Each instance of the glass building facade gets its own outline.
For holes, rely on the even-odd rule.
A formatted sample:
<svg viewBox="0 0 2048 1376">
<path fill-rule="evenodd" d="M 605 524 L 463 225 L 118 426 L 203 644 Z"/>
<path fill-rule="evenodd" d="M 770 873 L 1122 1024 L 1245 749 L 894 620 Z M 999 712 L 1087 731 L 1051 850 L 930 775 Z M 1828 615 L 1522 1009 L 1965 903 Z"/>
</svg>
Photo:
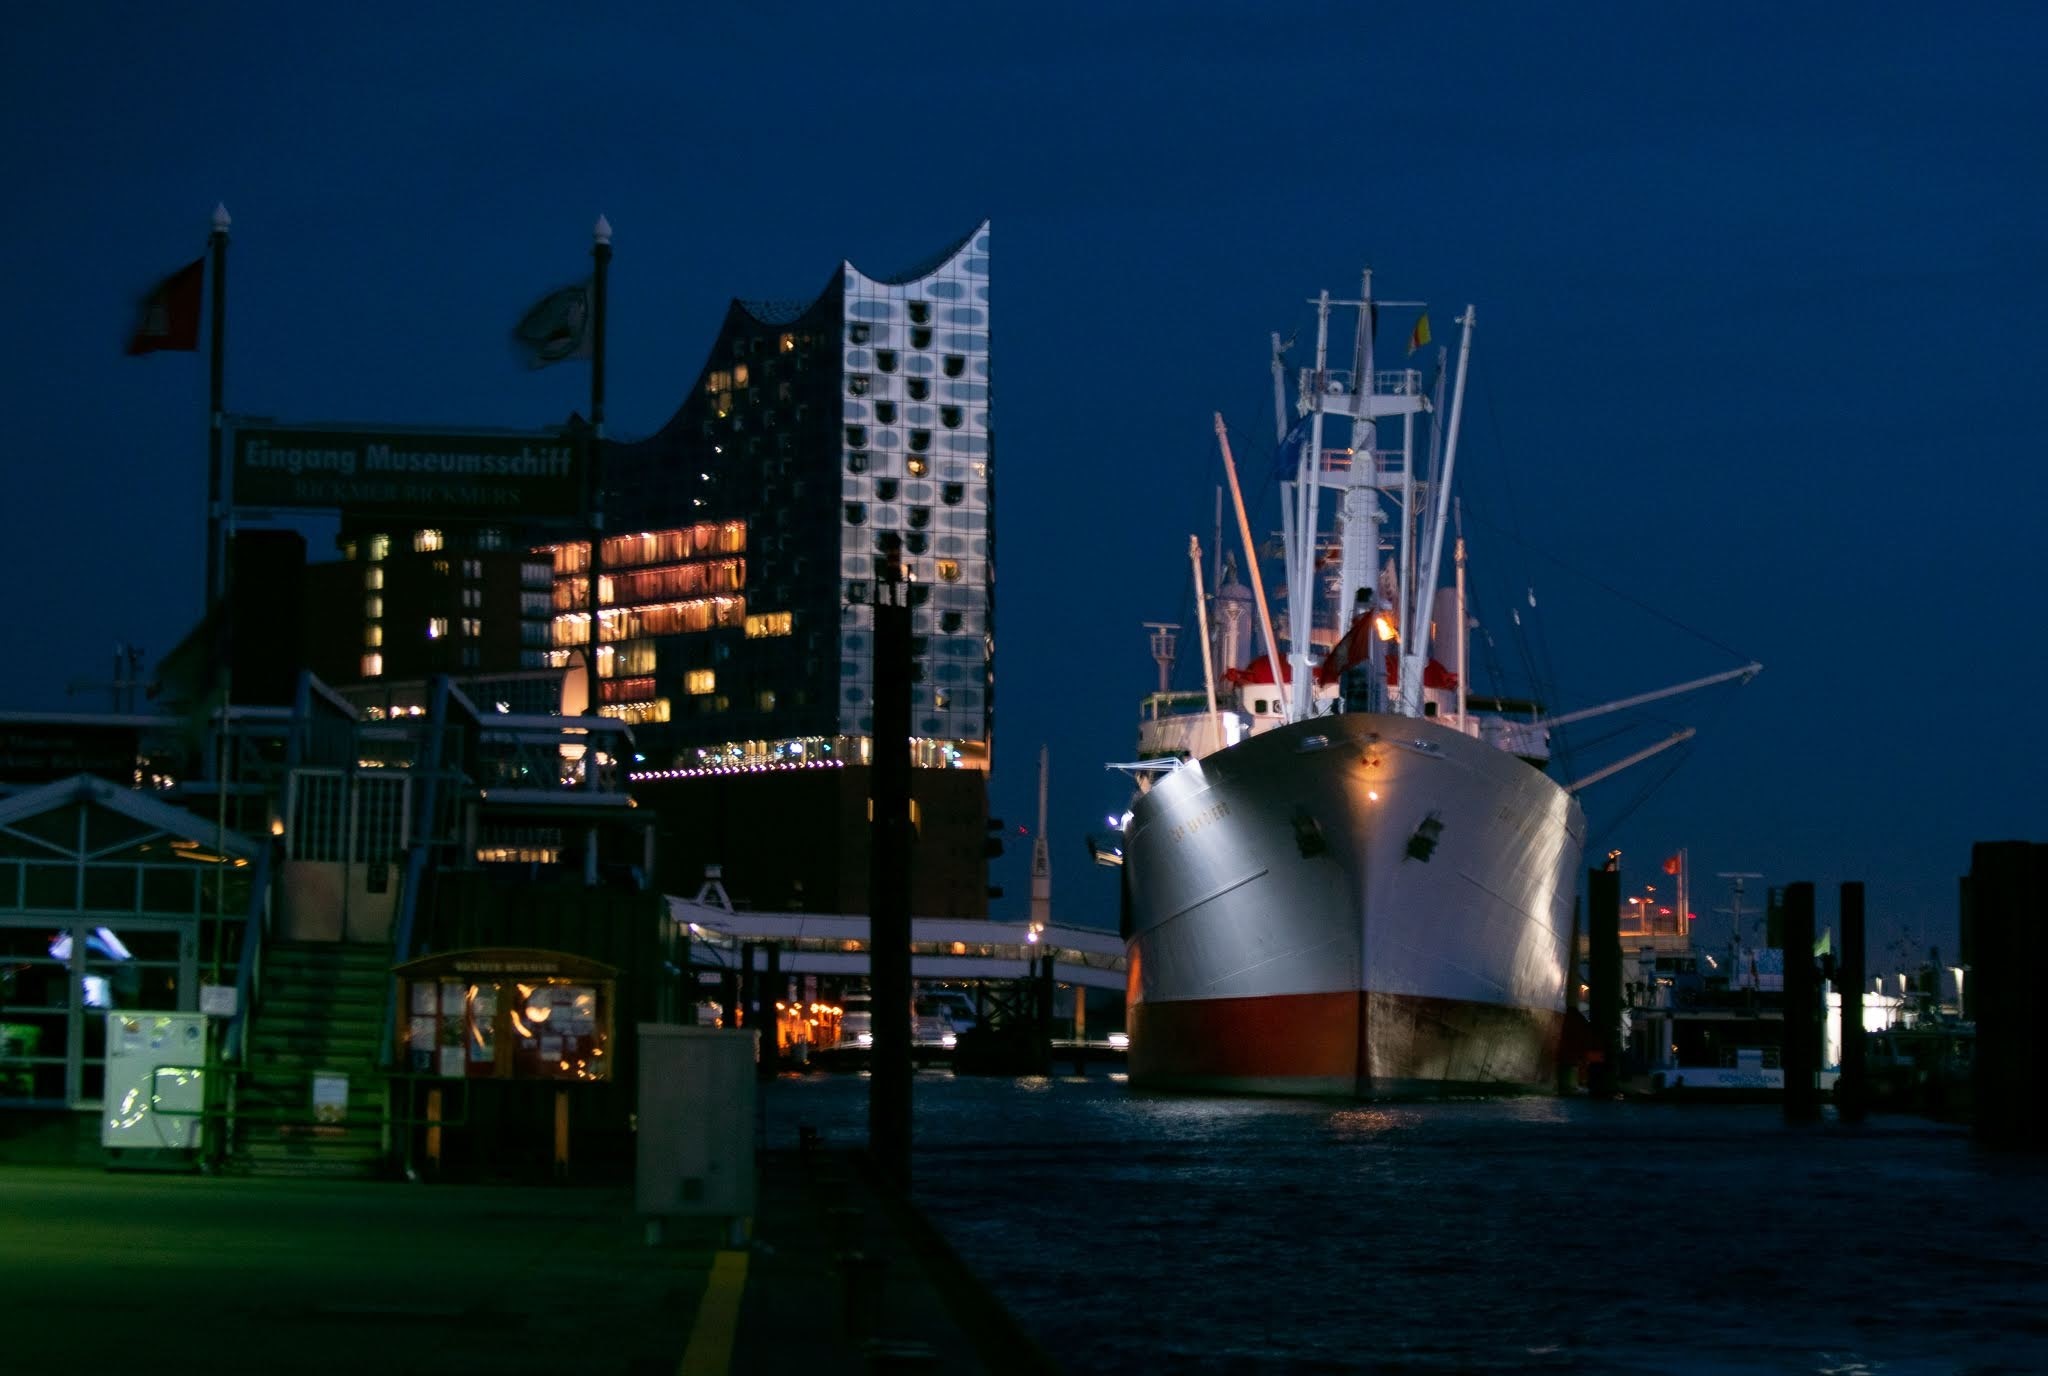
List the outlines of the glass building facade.
<svg viewBox="0 0 2048 1376">
<path fill-rule="evenodd" d="M 986 223 L 923 265 L 897 277 L 872 277 L 846 262 L 809 302 L 734 301 L 693 388 L 671 421 L 645 441 L 607 446 L 604 481 L 608 529 L 601 585 L 600 708 L 633 721 L 649 776 L 717 768 L 863 762 L 873 724 L 872 603 L 876 581 L 898 571 L 913 584 L 915 676 L 912 723 L 920 766 L 986 769 L 993 717 L 993 432 L 990 419 L 989 232 Z M 587 641 L 588 586 L 581 546 L 557 546 L 557 663 Z M 651 609 L 712 598 L 704 625 L 650 621 Z M 694 554 L 694 529 L 738 530 L 719 561 Z"/>
</svg>

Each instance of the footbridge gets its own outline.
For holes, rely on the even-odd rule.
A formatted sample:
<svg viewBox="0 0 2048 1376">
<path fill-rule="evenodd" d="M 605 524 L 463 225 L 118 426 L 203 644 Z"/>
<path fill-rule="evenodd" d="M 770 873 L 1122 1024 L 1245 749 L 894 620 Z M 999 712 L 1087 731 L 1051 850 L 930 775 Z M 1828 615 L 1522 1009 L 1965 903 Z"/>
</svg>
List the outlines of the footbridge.
<svg viewBox="0 0 2048 1376">
<path fill-rule="evenodd" d="M 1029 979 L 1048 951 L 1054 958 L 1054 977 L 1059 983 L 1125 992 L 1125 944 L 1115 932 L 1053 924 L 1034 934 L 1029 924 L 980 919 L 912 918 L 912 975 L 916 980 L 1001 981 Z M 669 914 L 679 934 L 689 935 L 695 964 L 738 966 L 743 945 L 771 945 L 780 949 L 779 965 L 784 973 L 866 977 L 870 969 L 870 929 L 868 916 L 736 910 L 708 891 L 693 899 L 669 896 Z"/>
</svg>

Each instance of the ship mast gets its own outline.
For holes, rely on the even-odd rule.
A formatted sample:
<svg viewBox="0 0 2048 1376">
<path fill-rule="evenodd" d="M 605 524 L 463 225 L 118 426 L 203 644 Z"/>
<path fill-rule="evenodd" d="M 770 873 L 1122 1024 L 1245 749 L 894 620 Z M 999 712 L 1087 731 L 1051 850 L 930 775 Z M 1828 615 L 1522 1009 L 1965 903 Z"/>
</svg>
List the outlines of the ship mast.
<svg viewBox="0 0 2048 1376">
<path fill-rule="evenodd" d="M 1297 391 L 1297 407 L 1309 420 L 1310 434 L 1301 454 L 1289 517 L 1288 580 L 1295 684 L 1289 699 L 1294 718 L 1308 714 L 1311 698 L 1309 631 L 1313 623 L 1319 492 L 1325 464 L 1323 417 L 1338 416 L 1350 422 L 1350 462 L 1329 469 L 1340 481 L 1341 548 L 1338 605 L 1345 615 L 1386 613 L 1386 635 L 1399 643 L 1401 692 L 1396 702 L 1386 703 L 1385 678 L 1376 661 L 1366 666 L 1371 705 L 1420 716 L 1423 666 L 1427 663 L 1429 621 L 1444 532 L 1444 500 L 1449 488 L 1464 374 L 1462 353 L 1450 441 L 1445 450 L 1442 474 L 1433 483 L 1416 480 L 1414 415 L 1431 408 L 1415 370 L 1405 369 L 1380 376 L 1375 370 L 1373 324 L 1380 306 L 1424 308 L 1424 302 L 1373 300 L 1370 270 L 1365 272 L 1358 301 L 1332 300 L 1327 291 L 1310 303 L 1318 309 L 1316 367 L 1302 372 Z M 1328 371 L 1328 315 L 1333 306 L 1358 310 L 1353 369 L 1348 376 Z M 1391 599 L 1381 589 L 1381 525 L 1386 521 L 1381 495 L 1399 502 L 1401 518 L 1393 565 L 1396 586 Z M 1399 449 L 1379 450 L 1379 420 L 1403 416 Z M 1465 348 L 1469 349 L 1471 310 L 1467 307 Z"/>
</svg>

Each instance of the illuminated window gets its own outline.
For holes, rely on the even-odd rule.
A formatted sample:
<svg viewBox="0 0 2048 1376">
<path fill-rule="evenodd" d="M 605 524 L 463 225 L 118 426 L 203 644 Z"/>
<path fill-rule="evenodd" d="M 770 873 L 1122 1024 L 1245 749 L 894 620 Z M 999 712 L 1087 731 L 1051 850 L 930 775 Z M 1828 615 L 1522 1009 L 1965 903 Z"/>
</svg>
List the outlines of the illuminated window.
<svg viewBox="0 0 2048 1376">
<path fill-rule="evenodd" d="M 367 619 L 375 620 L 382 617 L 382 597 L 373 595 L 365 598 L 365 615 Z"/>
<path fill-rule="evenodd" d="M 463 588 L 462 593 L 462 603 L 465 608 L 481 608 L 482 590 L 478 588 Z"/>
<path fill-rule="evenodd" d="M 706 392 L 713 394 L 728 392 L 732 389 L 732 376 L 729 370 L 713 370 L 708 377 L 706 384 Z"/>
<path fill-rule="evenodd" d="M 380 534 L 371 536 L 368 546 L 368 557 L 370 561 L 380 561 L 387 557 L 389 549 L 389 536 Z"/>
<path fill-rule="evenodd" d="M 481 623 L 480 618 L 462 618 L 462 633 L 468 637 L 477 637 L 481 635 Z"/>
<path fill-rule="evenodd" d="M 937 563 L 937 573 L 940 580 L 949 583 L 957 582 L 960 577 L 960 567 L 957 560 L 947 559 L 939 559 Z"/>
<path fill-rule="evenodd" d="M 733 384 L 735 388 L 746 388 L 749 384 L 749 371 L 746 365 L 740 364 L 733 369 Z"/>
<path fill-rule="evenodd" d="M 715 690 L 715 671 L 706 669 L 688 671 L 685 684 L 686 690 L 689 694 L 698 696 L 712 694 Z"/>
<path fill-rule="evenodd" d="M 431 562 L 431 568 L 433 573 L 438 576 L 445 577 L 449 575 L 451 566 L 448 560 L 438 559 Z"/>
<path fill-rule="evenodd" d="M 788 353 L 794 351 L 796 344 L 795 336 L 791 333 L 783 333 L 779 338 L 779 348 L 781 353 Z"/>
<path fill-rule="evenodd" d="M 747 615 L 745 623 L 745 633 L 748 638 L 759 638 L 785 636 L 792 633 L 792 612 L 780 611 Z"/>
<path fill-rule="evenodd" d="M 620 719 L 631 724 L 646 722 L 666 722 L 671 720 L 671 704 L 669 699 L 663 698 L 650 702 L 612 703 L 600 705 L 597 710 L 598 715 Z"/>
<path fill-rule="evenodd" d="M 914 455 L 907 459 L 906 464 L 909 474 L 914 477 L 920 477 L 925 476 L 928 470 L 928 460 L 922 457 Z"/>
<path fill-rule="evenodd" d="M 463 577 L 467 579 L 480 579 L 482 575 L 482 561 L 474 559 L 465 559 L 462 563 Z"/>
<path fill-rule="evenodd" d="M 430 639 L 437 639 L 447 635 L 449 623 L 447 617 L 433 617 L 428 619 L 426 635 Z"/>
<path fill-rule="evenodd" d="M 774 710 L 776 703 L 776 693 L 769 689 L 762 689 L 757 695 L 757 705 L 759 710 L 763 712 L 770 712 Z"/>
<path fill-rule="evenodd" d="M 365 588 L 371 590 L 381 590 L 384 585 L 384 572 L 381 567 L 372 566 L 366 569 L 365 576 Z"/>
<path fill-rule="evenodd" d="M 383 673 L 383 663 L 381 653 L 369 653 L 362 657 L 361 665 L 363 676 L 367 678 L 379 676 Z"/>
<path fill-rule="evenodd" d="M 382 630 L 381 623 L 371 623 L 365 627 L 364 645 L 373 648 L 380 647 L 382 642 Z"/>
<path fill-rule="evenodd" d="M 416 552 L 439 550 L 445 546 L 443 532 L 437 529 L 423 529 L 414 532 L 413 547 Z"/>
</svg>

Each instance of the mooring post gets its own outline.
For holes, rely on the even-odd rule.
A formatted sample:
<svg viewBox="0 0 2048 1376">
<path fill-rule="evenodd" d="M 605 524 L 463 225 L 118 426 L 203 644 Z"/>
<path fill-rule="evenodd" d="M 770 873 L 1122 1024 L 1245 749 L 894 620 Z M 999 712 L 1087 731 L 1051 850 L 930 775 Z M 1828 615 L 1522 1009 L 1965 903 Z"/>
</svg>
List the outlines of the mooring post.
<svg viewBox="0 0 2048 1376">
<path fill-rule="evenodd" d="M 1863 1010 L 1866 960 L 1864 883 L 1857 881 L 1845 881 L 1840 886 L 1839 913 L 1842 935 L 1836 978 L 1840 999 L 1840 1071 L 1835 1093 L 1839 1121 L 1860 1123 L 1865 1118 L 1868 1099 L 1866 1044 Z"/>
<path fill-rule="evenodd" d="M 1974 845 L 1970 881 L 1973 968 L 1970 975 L 1977 1030 L 1973 1061 L 1973 1113 L 1975 1138 L 1986 1147 L 2032 1151 L 2048 1151 L 2048 1113 L 2044 1113 L 2044 1093 L 2048 1093 L 2048 1040 L 2034 1004 L 2033 988 L 2048 948 L 2040 930 L 2048 918 L 2048 846 L 2022 842 L 1987 842 Z"/>
<path fill-rule="evenodd" d="M 1565 968 L 1563 1015 L 1561 1020 L 1556 1070 L 1556 1093 L 1567 1096 L 1577 1089 L 1578 1065 L 1566 1057 L 1567 1046 L 1578 1042 L 1573 1030 L 1579 1017 L 1579 988 L 1581 981 L 1579 947 L 1582 902 L 1575 902 Z"/>
<path fill-rule="evenodd" d="M 1587 887 L 1589 994 L 1589 1015 L 1599 1056 L 1588 1070 L 1588 1091 L 1595 1098 L 1612 1097 L 1619 1088 L 1620 1034 L 1620 958 L 1619 935 L 1620 875 L 1617 867 L 1603 867 L 1589 871 Z"/>
<path fill-rule="evenodd" d="M 1816 1046 L 1818 990 L 1814 960 L 1814 885 L 1803 881 L 1787 885 L 1783 902 L 1783 1038 L 1781 1046 L 1784 1119 L 1789 1123 L 1810 1122 L 1819 1116 L 1816 1081 L 1818 1055 Z"/>
</svg>

